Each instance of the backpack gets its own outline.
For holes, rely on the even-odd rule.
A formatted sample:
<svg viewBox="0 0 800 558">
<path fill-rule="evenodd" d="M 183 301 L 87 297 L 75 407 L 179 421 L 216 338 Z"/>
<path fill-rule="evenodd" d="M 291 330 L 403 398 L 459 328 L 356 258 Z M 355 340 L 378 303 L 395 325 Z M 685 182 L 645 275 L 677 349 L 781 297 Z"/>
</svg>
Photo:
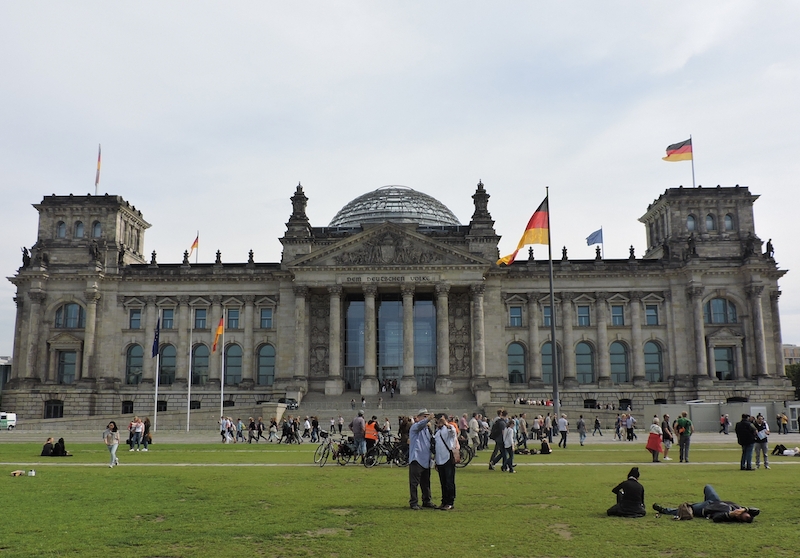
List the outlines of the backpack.
<svg viewBox="0 0 800 558">
<path fill-rule="evenodd" d="M 683 502 L 685 503 L 680 504 L 678 508 L 677 514 L 675 517 L 676 520 L 693 520 L 693 509 L 688 502 Z"/>
<path fill-rule="evenodd" d="M 499 439 L 502 435 L 503 428 L 502 425 L 504 423 L 502 419 L 498 418 L 492 425 L 490 434 L 490 438 L 495 441 Z"/>
</svg>

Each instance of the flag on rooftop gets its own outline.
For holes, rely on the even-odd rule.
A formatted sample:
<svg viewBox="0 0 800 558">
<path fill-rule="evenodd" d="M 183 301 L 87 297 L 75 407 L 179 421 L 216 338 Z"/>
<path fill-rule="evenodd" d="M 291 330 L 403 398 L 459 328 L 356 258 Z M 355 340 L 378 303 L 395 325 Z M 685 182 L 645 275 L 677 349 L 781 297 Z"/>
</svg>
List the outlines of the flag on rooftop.
<svg viewBox="0 0 800 558">
<path fill-rule="evenodd" d="M 602 228 L 590 234 L 586 239 L 589 246 L 596 244 L 603 244 L 603 235 Z"/>
<path fill-rule="evenodd" d="M 671 162 L 689 160 L 693 160 L 692 143 L 692 138 L 675 144 L 669 145 L 666 149 L 667 156 L 662 158 L 663 160 Z"/>
<path fill-rule="evenodd" d="M 199 243 L 199 233 L 190 248 L 189 255 L 190 257 L 196 248 L 197 250 Z"/>
<path fill-rule="evenodd" d="M 216 352 L 219 337 L 223 334 L 224 324 L 224 315 L 220 320 L 217 328 L 212 348 L 212 353 Z"/>
<path fill-rule="evenodd" d="M 96 180 L 95 185 L 96 189 L 99 184 L 100 173 L 101 165 L 101 146 L 99 143 L 98 148 L 98 158 L 97 165 Z"/>
<path fill-rule="evenodd" d="M 549 244 L 548 207 L 548 200 L 547 196 L 534 213 L 530 219 L 515 251 L 511 254 L 502 258 L 497 261 L 498 265 L 503 264 L 508 265 L 513 262 L 518 252 L 523 246 L 531 244 Z"/>
</svg>

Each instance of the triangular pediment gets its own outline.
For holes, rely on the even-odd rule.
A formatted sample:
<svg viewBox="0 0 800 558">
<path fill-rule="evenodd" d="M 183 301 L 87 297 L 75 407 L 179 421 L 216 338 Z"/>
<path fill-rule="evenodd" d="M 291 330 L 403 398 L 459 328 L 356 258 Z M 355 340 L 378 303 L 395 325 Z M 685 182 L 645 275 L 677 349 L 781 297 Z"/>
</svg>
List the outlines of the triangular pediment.
<svg viewBox="0 0 800 558">
<path fill-rule="evenodd" d="M 522 305 L 527 304 L 528 300 L 526 294 L 516 293 L 506 293 L 504 296 L 504 300 L 507 305 L 518 304 Z"/>
<path fill-rule="evenodd" d="M 589 303 L 590 304 L 594 302 L 596 300 L 592 297 L 584 293 L 585 294 L 581 294 L 572 300 L 576 304 L 582 303 L 585 304 Z"/>
<path fill-rule="evenodd" d="M 707 337 L 708 340 L 718 344 L 735 342 L 740 344 L 743 337 L 741 334 L 728 328 L 723 328 L 711 333 Z"/>
<path fill-rule="evenodd" d="M 59 349 L 78 349 L 81 347 L 83 340 L 76 337 L 69 333 L 64 332 L 56 335 L 47 341 L 51 348 L 58 350 Z"/>
<path fill-rule="evenodd" d="M 291 268 L 326 267 L 351 268 L 361 266 L 377 267 L 406 266 L 486 266 L 492 263 L 470 253 L 437 241 L 418 233 L 389 222 L 369 229 L 309 254 L 292 262 Z"/>
</svg>

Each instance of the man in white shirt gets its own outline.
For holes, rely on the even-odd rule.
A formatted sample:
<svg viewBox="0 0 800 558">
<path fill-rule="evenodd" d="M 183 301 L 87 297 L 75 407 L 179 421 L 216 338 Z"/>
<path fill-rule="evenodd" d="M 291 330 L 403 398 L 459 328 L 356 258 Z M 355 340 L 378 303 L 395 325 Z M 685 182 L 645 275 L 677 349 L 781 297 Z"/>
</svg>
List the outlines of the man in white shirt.
<svg viewBox="0 0 800 558">
<path fill-rule="evenodd" d="M 456 435 L 456 430 L 454 426 L 447 422 L 446 416 L 441 416 L 437 421 L 437 431 L 435 435 L 435 460 L 440 481 L 442 493 L 442 501 L 439 509 L 446 511 L 454 509 L 454 501 L 456 496 L 455 473 L 455 461 L 453 455 L 453 451 L 455 447 Z"/>
<path fill-rule="evenodd" d="M 558 447 L 562 447 L 565 449 L 567 446 L 568 422 L 566 414 L 562 414 L 558 421 L 558 428 L 561 438 L 558 443 Z"/>
</svg>

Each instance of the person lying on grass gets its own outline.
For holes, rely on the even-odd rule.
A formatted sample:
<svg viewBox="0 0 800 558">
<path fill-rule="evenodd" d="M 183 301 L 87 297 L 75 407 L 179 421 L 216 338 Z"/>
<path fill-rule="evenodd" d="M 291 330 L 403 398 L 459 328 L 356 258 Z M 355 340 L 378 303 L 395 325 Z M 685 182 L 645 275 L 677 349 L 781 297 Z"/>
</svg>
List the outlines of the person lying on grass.
<svg viewBox="0 0 800 558">
<path fill-rule="evenodd" d="M 747 508 L 728 501 L 721 501 L 719 496 L 711 485 L 704 486 L 704 501 L 688 505 L 691 516 L 710 519 L 716 522 L 737 522 L 752 523 L 754 517 L 761 513 L 758 508 Z M 652 508 L 661 514 L 676 516 L 677 519 L 679 515 L 679 508 L 667 508 L 654 503 Z M 693 517 L 685 517 L 685 519 L 690 519 Z M 686 506 L 681 506 L 686 510 Z"/>
</svg>

